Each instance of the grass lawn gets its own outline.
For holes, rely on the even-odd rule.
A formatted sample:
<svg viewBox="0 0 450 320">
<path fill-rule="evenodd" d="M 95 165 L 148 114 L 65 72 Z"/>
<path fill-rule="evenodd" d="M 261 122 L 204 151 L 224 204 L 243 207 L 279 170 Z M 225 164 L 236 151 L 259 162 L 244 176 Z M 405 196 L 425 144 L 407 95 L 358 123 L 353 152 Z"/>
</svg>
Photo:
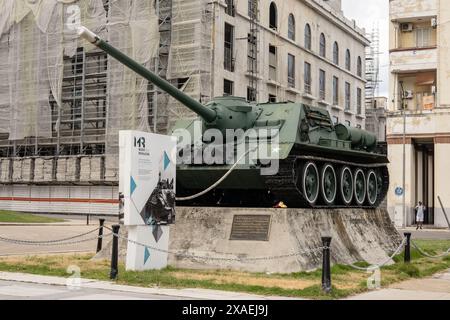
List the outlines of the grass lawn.
<svg viewBox="0 0 450 320">
<path fill-rule="evenodd" d="M 8 211 L 0 210 L 0 222 L 13 223 L 49 223 L 64 222 L 64 220 L 60 219 L 46 217 L 33 214 Z"/>
<path fill-rule="evenodd" d="M 308 273 L 302 272 L 291 274 L 277 274 L 251 273 L 222 270 L 212 271 L 177 269 L 170 267 L 160 271 L 131 272 L 125 271 L 124 266 L 120 265 L 118 284 L 122 284 L 146 287 L 187 288 L 200 288 L 241 292 L 263 295 L 270 295 L 319 299 L 335 299 L 367 291 L 367 279 L 372 274 L 361 271 L 357 271 L 347 266 L 335 265 L 332 269 L 332 275 L 333 291 L 329 296 L 321 292 L 321 270 Z M 0 271 L 18 272 L 67 277 L 66 268 L 71 265 L 80 266 L 82 278 L 109 280 L 110 262 L 106 260 L 102 261 L 91 261 L 92 255 L 60 255 L 58 256 L 38 256 L 21 258 L 15 257 L 0 258 Z M 382 269 L 381 274 L 382 279 L 381 283 L 384 288 L 391 284 L 413 278 L 422 278 L 450 268 L 450 257 L 435 259 L 421 257 L 417 251 L 412 250 L 412 264 L 403 264 L 403 254 L 396 257 L 396 264 Z M 431 254 L 437 254 L 446 250 L 450 247 L 450 241 L 421 240 L 416 242 Z M 365 266 L 361 262 L 359 266 Z"/>
</svg>

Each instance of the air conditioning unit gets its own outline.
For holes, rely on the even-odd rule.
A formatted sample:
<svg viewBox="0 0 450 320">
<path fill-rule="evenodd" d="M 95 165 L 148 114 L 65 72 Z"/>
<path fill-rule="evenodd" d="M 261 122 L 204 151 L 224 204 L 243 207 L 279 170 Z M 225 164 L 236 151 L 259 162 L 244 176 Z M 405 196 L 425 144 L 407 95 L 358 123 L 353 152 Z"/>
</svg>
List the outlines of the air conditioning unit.
<svg viewBox="0 0 450 320">
<path fill-rule="evenodd" d="M 414 97 L 414 92 L 411 90 L 405 90 L 403 96 L 404 99 L 413 99 Z"/>
<path fill-rule="evenodd" d="M 432 28 L 437 28 L 438 24 L 436 16 L 435 18 L 432 18 L 431 20 L 431 24 Z"/>
<path fill-rule="evenodd" d="M 402 23 L 400 26 L 402 32 L 412 32 L 413 30 L 413 24 L 411 23 Z"/>
</svg>

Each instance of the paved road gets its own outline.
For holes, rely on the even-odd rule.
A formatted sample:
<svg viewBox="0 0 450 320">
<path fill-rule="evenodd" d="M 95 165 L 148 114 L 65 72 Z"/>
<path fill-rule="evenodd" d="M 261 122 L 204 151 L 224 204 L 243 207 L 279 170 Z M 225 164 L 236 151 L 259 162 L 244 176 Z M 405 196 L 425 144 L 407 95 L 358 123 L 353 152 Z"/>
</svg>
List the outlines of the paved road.
<svg viewBox="0 0 450 320">
<path fill-rule="evenodd" d="M 416 228 L 408 228 L 406 229 L 399 229 L 399 231 L 402 235 L 405 232 L 411 232 L 412 234 L 412 238 L 415 239 L 422 239 L 427 240 L 425 239 L 434 240 L 450 240 L 450 230 L 446 229 L 432 229 L 416 230 Z"/>
<path fill-rule="evenodd" d="M 69 289 L 68 287 L 43 284 L 26 283 L 11 281 L 0 281 L 0 300 L 178 300 L 189 299 L 175 296 L 127 292 L 104 290 L 106 289 L 85 288 Z"/>
<path fill-rule="evenodd" d="M 0 236 L 4 238 L 37 241 L 43 241 L 67 238 L 88 232 L 97 228 L 96 226 L 76 225 L 20 225 L 0 225 Z M 88 239 L 93 239 L 90 241 L 74 244 L 46 246 L 26 245 L 11 243 L 0 241 L 0 256 L 37 254 L 46 253 L 84 252 L 95 252 L 97 244 L 97 240 L 92 238 L 94 238 L 98 235 L 97 231 L 78 239 L 74 239 L 73 241 Z M 105 229 L 105 234 L 110 232 Z"/>
<path fill-rule="evenodd" d="M 139 300 L 143 299 L 148 300 L 279 300 L 283 298 L 279 297 L 270 297 L 241 293 L 202 289 L 175 289 L 153 288 L 136 287 L 120 285 L 110 282 L 85 279 L 81 279 L 81 285 L 74 288 L 67 286 L 67 278 L 16 273 L 0 272 L 0 300 L 8 299 L 57 300 Z"/>
</svg>

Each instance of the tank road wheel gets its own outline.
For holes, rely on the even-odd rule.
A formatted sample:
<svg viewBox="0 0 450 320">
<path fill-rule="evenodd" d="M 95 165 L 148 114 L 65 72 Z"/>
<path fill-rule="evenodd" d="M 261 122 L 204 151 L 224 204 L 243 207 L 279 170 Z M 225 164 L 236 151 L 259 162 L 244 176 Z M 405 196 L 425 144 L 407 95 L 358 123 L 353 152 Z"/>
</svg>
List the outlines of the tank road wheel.
<svg viewBox="0 0 450 320">
<path fill-rule="evenodd" d="M 319 196 L 320 186 L 319 172 L 317 167 L 314 162 L 308 162 L 303 166 L 302 177 L 302 191 L 306 201 L 313 207 L 317 201 Z"/>
<path fill-rule="evenodd" d="M 376 204 L 378 197 L 379 192 L 378 191 L 378 179 L 376 174 L 374 170 L 370 170 L 367 175 L 367 179 L 366 177 L 367 183 L 367 199 L 370 206 L 374 206 Z"/>
<path fill-rule="evenodd" d="M 330 164 L 325 164 L 322 169 L 321 174 L 321 191 L 322 197 L 326 205 L 330 206 L 334 204 L 337 194 L 337 182 L 336 173 L 334 167 Z"/>
<path fill-rule="evenodd" d="M 353 176 L 352 171 L 349 166 L 345 166 L 341 168 L 340 175 L 339 174 L 340 180 L 340 195 L 343 202 L 346 206 L 350 206 L 352 202 L 353 198 L 354 191 L 353 182 Z"/>
<path fill-rule="evenodd" d="M 355 171 L 354 178 L 354 192 L 355 198 L 357 205 L 362 206 L 363 206 L 366 198 L 366 180 L 364 172 L 362 169 L 358 169 Z"/>
<path fill-rule="evenodd" d="M 383 185 L 383 178 L 381 174 L 380 170 L 377 170 L 376 174 L 377 178 L 377 199 L 380 199 L 382 191 Z"/>
</svg>

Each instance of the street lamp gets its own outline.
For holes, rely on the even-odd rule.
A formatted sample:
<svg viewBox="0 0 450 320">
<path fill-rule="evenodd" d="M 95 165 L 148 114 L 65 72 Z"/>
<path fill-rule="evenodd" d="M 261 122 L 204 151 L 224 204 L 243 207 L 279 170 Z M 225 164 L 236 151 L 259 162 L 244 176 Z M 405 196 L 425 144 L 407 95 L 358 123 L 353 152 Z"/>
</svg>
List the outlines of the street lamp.
<svg viewBox="0 0 450 320">
<path fill-rule="evenodd" d="M 402 175 L 403 193 L 402 197 L 403 205 L 403 219 L 402 228 L 406 228 L 407 223 L 406 222 L 406 188 L 406 118 L 405 97 L 405 93 L 403 85 L 403 81 L 400 81 L 401 91 L 402 115 L 403 113 L 403 170 Z"/>
</svg>

